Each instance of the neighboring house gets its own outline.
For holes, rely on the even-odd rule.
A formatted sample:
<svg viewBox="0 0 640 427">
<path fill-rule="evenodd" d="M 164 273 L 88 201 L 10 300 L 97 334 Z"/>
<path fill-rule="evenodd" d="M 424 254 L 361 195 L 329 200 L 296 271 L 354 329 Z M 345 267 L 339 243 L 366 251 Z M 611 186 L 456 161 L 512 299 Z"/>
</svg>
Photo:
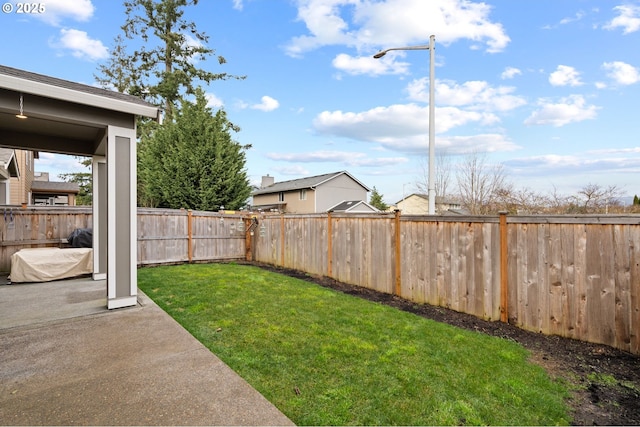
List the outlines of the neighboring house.
<svg viewBox="0 0 640 427">
<path fill-rule="evenodd" d="M 262 177 L 262 184 L 259 189 L 253 192 L 253 208 L 258 209 L 292 213 L 322 213 L 345 201 L 367 201 L 367 193 L 371 190 L 346 171 L 337 172 L 275 183 L 274 177 L 268 175 Z"/>
<path fill-rule="evenodd" d="M 396 208 L 400 210 L 403 215 L 424 215 L 428 214 L 428 195 L 424 194 L 414 193 L 396 203 Z M 442 214 L 451 211 L 461 209 L 461 205 L 454 201 L 445 199 L 437 196 L 435 206 L 437 214 Z"/>
<path fill-rule="evenodd" d="M 19 169 L 15 154 L 15 150 L 7 148 L 0 148 L 0 205 L 11 204 L 11 178 L 19 178 Z"/>
<path fill-rule="evenodd" d="M 329 211 L 333 212 L 346 213 L 379 213 L 379 210 L 368 203 L 364 201 L 344 201 L 329 209 Z"/>
<path fill-rule="evenodd" d="M 11 204 L 31 204 L 31 188 L 34 178 L 34 162 L 38 157 L 38 152 L 30 150 L 20 150 L 16 149 L 15 152 L 16 159 L 20 173 L 18 177 L 11 177 Z"/>
<path fill-rule="evenodd" d="M 39 157 L 37 151 L 0 148 L 0 162 L 7 158 L 15 169 L 15 173 L 10 174 L 9 184 L 3 188 L 2 176 L 0 176 L 0 204 L 31 205 L 76 206 L 76 197 L 79 192 L 79 185 L 75 183 L 49 181 L 49 172 L 34 172 L 34 161 Z"/>
<path fill-rule="evenodd" d="M 32 195 L 31 204 L 36 205 L 65 206 L 75 206 L 77 194 L 79 193 L 79 186 L 77 183 L 65 182 L 54 182 L 48 180 L 50 174 L 46 173 L 36 173 L 35 179 L 32 183 L 31 192 Z"/>
</svg>

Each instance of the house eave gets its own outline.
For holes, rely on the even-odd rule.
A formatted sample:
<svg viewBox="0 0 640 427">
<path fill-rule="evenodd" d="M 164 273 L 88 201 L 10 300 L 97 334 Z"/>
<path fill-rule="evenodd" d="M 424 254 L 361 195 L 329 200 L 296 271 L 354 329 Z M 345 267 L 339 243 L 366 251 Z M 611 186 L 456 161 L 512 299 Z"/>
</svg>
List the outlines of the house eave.
<svg viewBox="0 0 640 427">
<path fill-rule="evenodd" d="M 64 101 L 70 101 L 74 103 L 95 107 L 152 118 L 157 119 L 159 109 L 154 106 L 135 103 L 117 99 L 109 98 L 99 95 L 62 87 L 18 77 L 0 74 L 0 87 L 18 92 L 51 98 Z"/>
</svg>

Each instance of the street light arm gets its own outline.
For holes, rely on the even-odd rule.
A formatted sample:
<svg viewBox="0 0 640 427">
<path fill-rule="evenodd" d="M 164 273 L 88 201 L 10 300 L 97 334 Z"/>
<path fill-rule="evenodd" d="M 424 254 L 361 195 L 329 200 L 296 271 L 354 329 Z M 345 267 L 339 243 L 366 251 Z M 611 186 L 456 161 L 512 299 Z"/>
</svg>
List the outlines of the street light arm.
<svg viewBox="0 0 640 427">
<path fill-rule="evenodd" d="M 374 55 L 373 54 L 373 58 L 379 59 L 380 58 L 390 51 L 401 50 L 429 50 L 431 46 L 427 45 L 420 45 L 418 46 L 401 47 L 395 48 L 390 48 L 379 52 Z"/>
</svg>

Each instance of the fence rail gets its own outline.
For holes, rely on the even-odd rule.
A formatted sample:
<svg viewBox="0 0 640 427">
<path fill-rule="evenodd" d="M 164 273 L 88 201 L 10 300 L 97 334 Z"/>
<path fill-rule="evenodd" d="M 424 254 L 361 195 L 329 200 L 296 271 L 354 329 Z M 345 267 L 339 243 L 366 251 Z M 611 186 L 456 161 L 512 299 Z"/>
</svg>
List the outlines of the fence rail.
<svg viewBox="0 0 640 427">
<path fill-rule="evenodd" d="M 138 265 L 247 259 L 330 277 L 343 282 L 401 296 L 412 301 L 446 307 L 486 319 L 507 321 L 524 329 L 608 345 L 640 355 L 640 216 L 552 216 L 451 217 L 349 214 L 275 215 L 253 218 L 245 216 L 182 210 L 138 209 Z M 91 227 L 91 210 L 84 208 L 34 208 L 22 209 L 7 207 L 1 217 L 0 271 L 10 271 L 10 255 L 22 248 L 59 245 L 75 228 Z"/>
</svg>

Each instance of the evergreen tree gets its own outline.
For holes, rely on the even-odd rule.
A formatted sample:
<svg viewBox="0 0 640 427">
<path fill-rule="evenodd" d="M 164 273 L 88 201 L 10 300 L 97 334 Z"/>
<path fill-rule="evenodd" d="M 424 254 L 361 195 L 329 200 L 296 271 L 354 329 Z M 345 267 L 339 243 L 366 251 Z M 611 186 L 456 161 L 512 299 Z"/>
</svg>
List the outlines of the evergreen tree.
<svg viewBox="0 0 640 427">
<path fill-rule="evenodd" d="M 139 146 L 138 165 L 138 187 L 139 201 L 142 206 L 192 209 L 203 210 L 217 210 L 222 206 L 228 209 L 239 209 L 245 205 L 251 191 L 245 167 L 245 150 L 250 146 L 243 146 L 232 139 L 231 133 L 240 130 L 228 121 L 224 110 L 219 110 L 213 114 L 201 89 L 197 89 L 195 103 L 183 100 L 180 108 L 175 109 L 173 120 L 166 123 L 156 129 L 151 135 L 143 136 Z"/>
<path fill-rule="evenodd" d="M 213 73 L 195 66 L 214 54 L 214 50 L 207 47 L 208 35 L 198 31 L 194 22 L 183 19 L 185 7 L 197 5 L 198 0 L 129 0 L 124 2 L 126 13 L 126 21 L 122 28 L 125 37 L 138 47 L 130 53 L 121 35 L 115 38 L 115 44 L 107 63 L 98 67 L 102 75 L 95 77 L 103 87 L 113 87 L 117 90 L 141 97 L 164 108 L 167 118 L 171 118 L 174 108 L 184 94 L 194 94 L 198 81 L 208 83 L 215 80 L 234 78 L 245 78 L 223 73 Z M 226 62 L 224 57 L 218 55 L 217 60 L 220 65 Z"/>
<path fill-rule="evenodd" d="M 58 175 L 59 178 L 66 182 L 77 183 L 79 186 L 79 191 L 76 197 L 76 205 L 92 205 L 92 197 L 93 199 L 92 190 L 92 173 L 88 172 L 78 172 L 74 173 L 66 173 Z"/>
<path fill-rule="evenodd" d="M 640 205 L 640 197 L 639 199 L 637 195 L 634 195 L 633 204 L 634 205 Z"/>
<path fill-rule="evenodd" d="M 374 186 L 371 194 L 369 204 L 378 209 L 381 211 L 385 211 L 387 210 L 389 206 L 385 203 L 384 202 L 382 198 L 383 196 L 378 191 L 375 186 Z"/>
</svg>

